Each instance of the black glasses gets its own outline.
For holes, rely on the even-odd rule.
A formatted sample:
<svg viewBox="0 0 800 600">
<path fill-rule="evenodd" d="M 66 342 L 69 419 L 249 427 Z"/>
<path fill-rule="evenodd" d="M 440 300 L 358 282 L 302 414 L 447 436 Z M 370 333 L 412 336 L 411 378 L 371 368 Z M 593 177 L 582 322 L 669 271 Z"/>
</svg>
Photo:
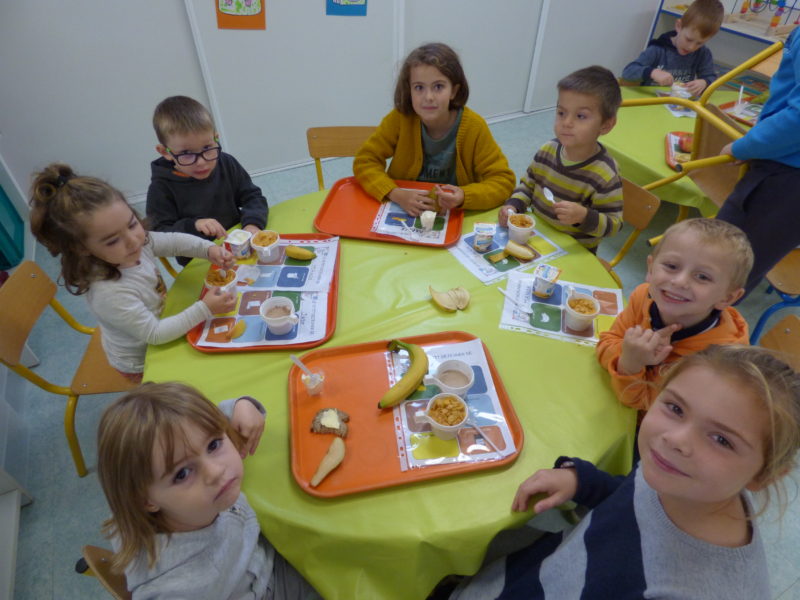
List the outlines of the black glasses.
<svg viewBox="0 0 800 600">
<path fill-rule="evenodd" d="M 207 161 L 212 161 L 218 159 L 221 149 L 221 145 L 208 148 L 198 153 L 190 152 L 186 151 L 176 155 L 169 148 L 165 148 L 181 166 L 187 166 L 195 164 L 200 156 Z"/>
</svg>

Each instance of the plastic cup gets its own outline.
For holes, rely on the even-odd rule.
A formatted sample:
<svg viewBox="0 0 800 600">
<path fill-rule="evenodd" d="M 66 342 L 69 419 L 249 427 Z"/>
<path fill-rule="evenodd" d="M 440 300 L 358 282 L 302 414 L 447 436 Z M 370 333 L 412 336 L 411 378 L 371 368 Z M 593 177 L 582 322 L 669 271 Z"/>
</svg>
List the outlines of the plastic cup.
<svg viewBox="0 0 800 600">
<path fill-rule="evenodd" d="M 452 394 L 463 397 L 474 384 L 474 372 L 470 365 L 463 361 L 454 359 L 442 362 L 438 367 L 434 375 L 426 375 L 424 378 L 425 385 L 436 385 L 444 393 Z"/>
<path fill-rule="evenodd" d="M 270 230 L 265 230 L 261 233 L 274 234 L 275 238 L 273 243 L 266 245 L 259 245 L 258 240 L 259 234 L 253 237 L 250 242 L 252 247 L 256 251 L 259 261 L 266 263 L 275 261 L 278 257 L 279 253 L 279 243 L 280 237 L 278 233 Z"/>
<path fill-rule="evenodd" d="M 315 396 L 321 394 L 325 377 L 323 371 L 313 371 L 310 376 L 304 373 L 301 377 L 303 383 L 309 396 Z"/>
<path fill-rule="evenodd" d="M 584 294 L 574 293 L 569 296 L 565 305 L 565 323 L 568 328 L 574 331 L 581 332 L 589 328 L 592 324 L 595 318 L 599 313 L 600 307 L 599 302 L 591 296 Z M 570 303 L 574 300 L 586 300 L 592 303 L 594 308 L 591 313 L 580 312 L 574 309 Z"/>
<path fill-rule="evenodd" d="M 534 232 L 535 221 L 532 216 L 525 214 L 511 214 L 508 218 L 508 225 L 509 239 L 517 243 L 525 244 Z M 521 224 L 519 225 L 515 224 L 515 221 Z"/>
<path fill-rule="evenodd" d="M 447 440 L 454 439 L 467 420 L 468 412 L 468 408 L 465 401 L 457 395 L 446 393 L 438 394 L 431 398 L 424 413 L 424 418 L 431 426 L 433 433 L 442 440 Z M 448 425 L 440 423 L 432 415 L 431 410 L 439 399 L 449 398 L 454 398 L 454 399 L 463 406 L 464 418 L 459 422 L 452 425 Z"/>
<path fill-rule="evenodd" d="M 236 293 L 237 277 L 236 271 L 230 269 L 226 271 L 227 273 L 227 278 L 232 278 L 231 280 L 221 285 L 217 283 L 209 282 L 208 274 L 204 284 L 209 293 L 216 293 L 218 289 L 221 294 Z M 209 275 L 212 273 L 218 272 L 218 270 L 209 271 Z"/>
<path fill-rule="evenodd" d="M 236 259 L 243 259 L 250 256 L 251 249 L 250 242 L 252 234 L 245 230 L 239 229 L 231 232 L 226 238 L 224 242 L 225 248 L 231 252 Z"/>
<path fill-rule="evenodd" d="M 293 303 L 288 297 L 279 296 L 269 298 L 261 304 L 260 311 L 260 315 L 265 322 L 270 332 L 276 335 L 282 335 L 288 333 L 299 320 L 298 316 L 295 312 Z"/>
</svg>

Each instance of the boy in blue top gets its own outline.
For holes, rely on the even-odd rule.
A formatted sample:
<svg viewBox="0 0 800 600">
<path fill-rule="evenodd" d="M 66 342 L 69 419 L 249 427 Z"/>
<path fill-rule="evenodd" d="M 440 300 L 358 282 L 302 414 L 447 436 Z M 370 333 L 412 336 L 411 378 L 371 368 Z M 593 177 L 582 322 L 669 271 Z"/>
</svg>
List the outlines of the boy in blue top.
<svg viewBox="0 0 800 600">
<path fill-rule="evenodd" d="M 771 268 L 800 243 L 800 42 L 800 29 L 795 29 L 785 43 L 782 61 L 771 80 L 769 97 L 756 124 L 745 136 L 722 148 L 719 154 L 728 154 L 740 160 L 749 162 L 749 169 L 723 205 L 716 217 L 739 226 L 747 235 L 753 248 L 755 261 L 745 287 L 746 296 Z"/>
<path fill-rule="evenodd" d="M 695 0 L 676 22 L 674 31 L 670 31 L 651 41 L 637 59 L 626 66 L 622 74 L 622 79 L 641 85 L 670 86 L 674 83 L 683 83 L 692 95 L 699 96 L 706 87 L 717 78 L 711 52 L 703 45 L 718 32 L 724 17 L 724 9 L 719 0 Z"/>
<path fill-rule="evenodd" d="M 260 189 L 252 183 L 250 176 L 235 158 L 222 151 L 211 115 L 201 103 L 184 96 L 173 96 L 164 100 L 155 108 L 153 124 L 159 143 L 156 148 L 161 157 L 151 163 L 152 174 L 147 196 L 146 212 L 152 229 L 156 231 L 189 233 L 210 240 L 225 237 L 228 229 L 240 222 L 244 229 L 254 234 L 266 227 L 268 212 L 267 202 Z M 178 262 L 184 266 L 191 259 L 178 256 Z"/>
</svg>

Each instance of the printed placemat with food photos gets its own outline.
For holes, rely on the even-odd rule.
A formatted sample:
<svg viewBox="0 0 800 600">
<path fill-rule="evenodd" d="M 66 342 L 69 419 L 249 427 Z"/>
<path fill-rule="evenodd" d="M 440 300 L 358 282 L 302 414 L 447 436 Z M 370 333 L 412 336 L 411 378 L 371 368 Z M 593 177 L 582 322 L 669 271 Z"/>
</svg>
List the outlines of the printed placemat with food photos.
<svg viewBox="0 0 800 600">
<path fill-rule="evenodd" d="M 609 329 L 623 308 L 622 292 L 618 289 L 596 287 L 583 284 L 560 280 L 556 284 L 554 292 L 549 298 L 539 298 L 533 294 L 533 277 L 522 273 L 510 273 L 506 288 L 513 299 L 521 305 L 530 308 L 531 314 L 525 312 L 507 298 L 504 304 L 499 327 L 504 329 L 539 335 L 584 345 L 595 345 L 599 340 L 599 333 Z M 584 331 L 575 331 L 567 327 L 564 316 L 566 303 L 570 288 L 576 293 L 591 296 L 599 302 L 600 313 Z"/>
<path fill-rule="evenodd" d="M 469 363 L 474 373 L 474 384 L 463 397 L 468 407 L 467 425 L 461 428 L 455 438 L 448 440 L 441 439 L 432 432 L 430 424 L 420 419 L 420 414 L 425 411 L 430 399 L 441 391 L 436 385 L 428 385 L 412 394 L 407 401 L 394 408 L 395 431 L 401 470 L 453 463 L 470 463 L 500 460 L 518 452 L 513 435 L 504 413 L 480 338 L 465 342 L 426 347 L 430 372 L 435 372 L 439 364 L 447 360 L 456 359 Z M 387 353 L 387 369 L 390 385 L 394 384 L 409 367 L 407 354 Z"/>
<path fill-rule="evenodd" d="M 420 217 L 412 217 L 397 204 L 390 201 L 381 204 L 376 214 L 371 231 L 379 234 L 390 235 L 409 241 L 417 243 L 421 242 L 434 245 L 444 245 L 446 241 L 447 228 L 450 217 L 450 211 L 446 211 L 443 215 L 436 215 L 431 228 L 427 230 L 423 227 Z"/>
<path fill-rule="evenodd" d="M 512 272 L 529 270 L 535 267 L 540 262 L 552 260 L 567 253 L 561 247 L 538 231 L 534 231 L 534 235 L 528 240 L 527 244 L 534 252 L 534 258 L 529 261 L 523 261 L 508 255 L 503 256 L 505 247 L 509 240 L 508 229 L 498 226 L 488 250 L 482 253 L 475 250 L 473 243 L 476 235 L 474 232 L 463 235 L 456 245 L 448 249 L 462 265 L 486 285 L 494 283 L 501 280 Z"/>
<path fill-rule="evenodd" d="M 269 263 L 237 264 L 237 306 L 232 312 L 213 316 L 206 321 L 194 345 L 201 348 L 215 348 L 233 350 L 257 347 L 290 346 L 323 340 L 330 332 L 334 322 L 329 318 L 331 285 L 334 278 L 338 248 L 338 238 L 325 235 L 326 239 L 281 239 L 279 255 Z M 270 331 L 260 313 L 261 303 L 272 297 L 285 297 L 291 300 L 299 321 L 289 331 L 279 335 Z M 311 260 L 301 260 L 288 257 L 284 248 L 290 244 L 313 250 L 317 256 Z"/>
</svg>

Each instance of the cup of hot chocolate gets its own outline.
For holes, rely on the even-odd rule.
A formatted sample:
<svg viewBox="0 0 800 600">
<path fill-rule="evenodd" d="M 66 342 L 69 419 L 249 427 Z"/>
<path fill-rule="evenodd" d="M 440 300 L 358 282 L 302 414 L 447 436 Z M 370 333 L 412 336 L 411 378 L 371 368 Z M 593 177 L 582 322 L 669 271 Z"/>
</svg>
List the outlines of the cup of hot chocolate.
<svg viewBox="0 0 800 600">
<path fill-rule="evenodd" d="M 292 300 L 283 296 L 273 296 L 262 303 L 260 309 L 260 315 L 265 322 L 270 332 L 276 335 L 283 335 L 289 332 L 299 320 L 299 316 L 296 314 Z"/>
<path fill-rule="evenodd" d="M 463 397 L 474 384 L 474 373 L 471 366 L 463 361 L 454 359 L 442 362 L 438 367 L 433 375 L 426 375 L 423 381 L 425 385 L 436 385 L 443 393 L 454 394 Z"/>
</svg>

